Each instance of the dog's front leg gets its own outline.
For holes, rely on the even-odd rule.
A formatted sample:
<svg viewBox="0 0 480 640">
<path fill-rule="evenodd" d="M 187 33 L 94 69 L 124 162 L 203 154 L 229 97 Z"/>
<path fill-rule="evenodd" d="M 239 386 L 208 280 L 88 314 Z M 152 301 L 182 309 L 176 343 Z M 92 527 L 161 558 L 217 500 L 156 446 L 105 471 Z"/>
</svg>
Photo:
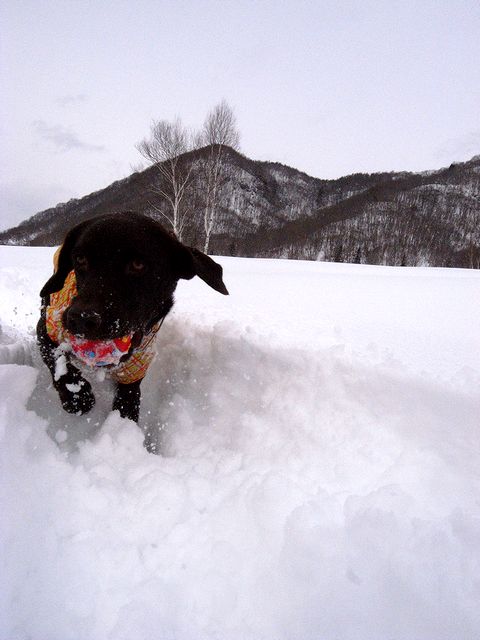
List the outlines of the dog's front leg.
<svg viewBox="0 0 480 640">
<path fill-rule="evenodd" d="M 141 395 L 140 386 L 141 380 L 128 384 L 117 383 L 116 391 L 113 403 L 113 410 L 118 410 L 122 418 L 127 418 L 138 423 Z"/>
<path fill-rule="evenodd" d="M 69 362 L 68 354 L 62 354 L 58 353 L 58 346 L 51 339 L 46 330 L 45 320 L 42 316 L 37 326 L 37 337 L 41 356 L 51 373 L 54 386 L 58 393 L 61 401 L 62 406 L 67 412 L 75 414 L 83 414 L 89 411 L 95 403 L 95 398 L 89 382 L 83 378 L 80 371 Z M 64 358 L 64 363 L 60 362 L 60 358 Z"/>
</svg>

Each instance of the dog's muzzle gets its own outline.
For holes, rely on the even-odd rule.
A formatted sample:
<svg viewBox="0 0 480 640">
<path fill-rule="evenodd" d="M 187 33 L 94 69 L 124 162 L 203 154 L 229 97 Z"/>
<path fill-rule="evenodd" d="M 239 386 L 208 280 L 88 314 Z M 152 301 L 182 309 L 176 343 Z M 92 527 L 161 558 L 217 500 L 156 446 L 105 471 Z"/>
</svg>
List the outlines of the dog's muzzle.
<svg viewBox="0 0 480 640">
<path fill-rule="evenodd" d="M 77 309 L 70 307 L 64 312 L 63 322 L 66 329 L 72 334 L 79 336 L 90 336 L 95 335 L 96 331 L 100 328 L 102 321 L 100 314 L 94 311 Z"/>
</svg>

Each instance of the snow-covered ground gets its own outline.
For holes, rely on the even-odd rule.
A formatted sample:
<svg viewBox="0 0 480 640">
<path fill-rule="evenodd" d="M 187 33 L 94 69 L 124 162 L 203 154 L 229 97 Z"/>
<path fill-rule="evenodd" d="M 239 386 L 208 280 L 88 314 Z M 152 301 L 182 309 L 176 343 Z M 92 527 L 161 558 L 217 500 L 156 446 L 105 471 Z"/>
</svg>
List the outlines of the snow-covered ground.
<svg viewBox="0 0 480 640">
<path fill-rule="evenodd" d="M 147 454 L 139 428 L 109 411 L 112 396 L 109 381 L 94 381 L 98 403 L 89 417 L 69 416 L 61 410 L 46 368 L 39 360 L 33 332 L 38 312 L 38 291 L 51 272 L 52 249 L 0 247 L 0 295 L 1 583 L 0 640 L 463 640 L 480 638 L 480 271 L 394 268 L 221 258 L 230 297 L 220 296 L 197 279 L 179 284 L 176 305 L 158 336 L 158 354 L 143 385 L 142 427 L 157 434 L 161 455 Z"/>
</svg>

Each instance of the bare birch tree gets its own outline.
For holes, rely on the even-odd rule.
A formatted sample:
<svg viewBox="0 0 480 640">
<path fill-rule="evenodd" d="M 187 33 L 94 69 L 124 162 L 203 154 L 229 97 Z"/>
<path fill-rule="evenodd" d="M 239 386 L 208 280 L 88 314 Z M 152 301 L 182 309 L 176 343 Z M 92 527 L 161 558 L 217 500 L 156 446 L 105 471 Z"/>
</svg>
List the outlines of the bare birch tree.
<svg viewBox="0 0 480 640">
<path fill-rule="evenodd" d="M 205 199 L 204 222 L 205 237 L 204 252 L 208 253 L 211 235 L 216 221 L 218 204 L 219 188 L 224 177 L 225 167 L 224 163 L 226 146 L 236 149 L 239 149 L 239 133 L 237 129 L 235 116 L 233 110 L 224 99 L 223 100 L 210 111 L 205 120 L 200 136 L 197 140 L 210 149 L 204 162 L 205 182 Z"/>
<path fill-rule="evenodd" d="M 158 170 L 160 179 L 155 191 L 169 202 L 169 212 L 165 213 L 163 209 L 156 205 L 152 205 L 171 225 L 176 236 L 181 241 L 188 215 L 188 190 L 192 181 L 192 171 L 193 163 L 186 164 L 179 156 L 195 148 L 194 137 L 183 125 L 179 117 L 172 122 L 162 120 L 152 122 L 150 136 L 141 141 L 136 147 L 142 156 Z"/>
</svg>

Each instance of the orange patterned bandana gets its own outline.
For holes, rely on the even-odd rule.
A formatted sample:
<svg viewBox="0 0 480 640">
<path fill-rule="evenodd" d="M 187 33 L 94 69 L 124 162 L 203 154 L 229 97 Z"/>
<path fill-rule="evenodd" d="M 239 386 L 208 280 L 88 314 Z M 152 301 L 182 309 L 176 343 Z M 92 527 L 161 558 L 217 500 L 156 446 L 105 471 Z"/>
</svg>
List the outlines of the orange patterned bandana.
<svg viewBox="0 0 480 640">
<path fill-rule="evenodd" d="M 133 348 L 128 358 L 123 361 L 119 360 L 127 355 L 131 346 L 132 337 L 128 336 L 108 341 L 91 341 L 83 340 L 71 335 L 63 326 L 62 317 L 65 310 L 69 307 L 77 293 L 75 273 L 70 271 L 61 290 L 50 295 L 50 302 L 46 309 L 46 326 L 48 335 L 55 343 L 60 344 L 66 342 L 71 347 L 72 351 L 81 361 L 90 366 L 103 367 L 107 366 L 109 374 L 119 383 L 128 384 L 141 380 L 145 375 L 154 356 L 154 339 L 161 323 L 156 324 L 148 334 L 144 335 L 139 345 Z"/>
</svg>

